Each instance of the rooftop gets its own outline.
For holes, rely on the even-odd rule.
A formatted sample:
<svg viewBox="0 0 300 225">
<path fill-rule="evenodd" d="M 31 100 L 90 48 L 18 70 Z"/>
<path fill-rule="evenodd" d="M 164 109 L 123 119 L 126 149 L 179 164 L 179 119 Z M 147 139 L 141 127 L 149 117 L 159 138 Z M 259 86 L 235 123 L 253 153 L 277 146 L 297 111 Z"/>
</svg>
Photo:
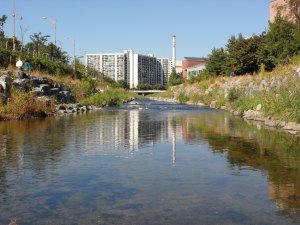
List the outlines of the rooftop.
<svg viewBox="0 0 300 225">
<path fill-rule="evenodd" d="M 184 60 L 195 61 L 206 61 L 206 58 L 192 57 L 184 57 Z"/>
</svg>

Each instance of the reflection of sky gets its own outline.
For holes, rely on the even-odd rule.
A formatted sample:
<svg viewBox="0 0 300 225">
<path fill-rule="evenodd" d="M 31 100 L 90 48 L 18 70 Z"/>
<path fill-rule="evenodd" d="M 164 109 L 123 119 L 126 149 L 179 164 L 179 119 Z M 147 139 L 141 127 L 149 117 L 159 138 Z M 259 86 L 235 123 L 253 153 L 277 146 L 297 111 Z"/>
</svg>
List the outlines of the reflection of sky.
<svg viewBox="0 0 300 225">
<path fill-rule="evenodd" d="M 12 123 L 0 126 L 2 136 L 0 160 L 0 223 L 7 223 L 8 219 L 19 215 L 20 223 L 31 223 L 38 220 L 42 224 L 49 222 L 60 224 L 80 223 L 127 224 L 152 224 L 154 220 L 159 224 L 195 224 L 195 220 L 206 224 L 288 224 L 297 219 L 296 213 L 299 208 L 299 166 L 299 155 L 295 155 L 293 149 L 297 149 L 299 142 L 285 134 L 260 130 L 222 112 L 199 110 L 186 111 L 177 109 L 173 111 L 153 109 L 148 110 L 126 109 L 118 110 L 110 110 L 77 117 L 50 118 L 42 121 Z M 289 152 L 285 151 L 284 140 L 289 140 Z M 164 105 L 164 108 L 179 107 Z M 289 215 L 290 219 L 279 215 Z"/>
</svg>

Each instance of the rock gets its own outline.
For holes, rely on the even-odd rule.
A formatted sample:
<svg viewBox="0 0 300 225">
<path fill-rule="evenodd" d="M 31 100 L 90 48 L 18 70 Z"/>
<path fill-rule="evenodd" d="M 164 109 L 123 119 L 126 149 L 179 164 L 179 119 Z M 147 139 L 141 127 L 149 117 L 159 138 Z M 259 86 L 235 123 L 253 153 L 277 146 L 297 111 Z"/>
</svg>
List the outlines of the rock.
<svg viewBox="0 0 300 225">
<path fill-rule="evenodd" d="M 60 88 L 51 88 L 50 91 L 50 95 L 52 95 L 57 96 L 61 90 Z"/>
<path fill-rule="evenodd" d="M 2 101 L 5 103 L 8 98 L 10 93 L 11 81 L 11 77 L 7 75 L 3 75 L 5 76 L 0 77 L 0 94 L 2 98 Z"/>
<path fill-rule="evenodd" d="M 217 100 L 216 102 L 215 100 L 211 102 L 210 107 L 211 108 L 216 108 Z"/>
<path fill-rule="evenodd" d="M 7 70 L 1 70 L 0 73 L 4 76 L 8 76 L 9 77 L 13 76 L 13 73 L 11 71 Z"/>
<path fill-rule="evenodd" d="M 75 102 L 75 98 L 72 95 L 70 91 L 61 91 L 55 96 L 57 101 L 60 103 L 70 103 Z"/>
<path fill-rule="evenodd" d="M 198 106 L 205 106 L 205 104 L 200 102 L 200 103 L 195 104 Z"/>
<path fill-rule="evenodd" d="M 236 116 L 242 116 L 243 114 L 242 110 L 235 110 L 234 112 L 233 110 L 233 115 Z"/>
<path fill-rule="evenodd" d="M 221 106 L 222 111 L 223 110 L 227 110 L 227 107 L 225 106 Z"/>
<path fill-rule="evenodd" d="M 60 110 L 66 110 L 66 106 L 64 105 L 59 105 L 57 108 L 58 112 Z"/>
<path fill-rule="evenodd" d="M 290 122 L 286 123 L 286 125 L 282 128 L 285 130 L 289 130 L 298 131 L 299 133 L 300 129 L 300 124 L 293 122 Z"/>
<path fill-rule="evenodd" d="M 260 104 L 259 103 L 256 107 L 256 111 L 260 111 L 262 109 L 262 105 Z"/>
<path fill-rule="evenodd" d="M 21 90 L 27 92 L 29 92 L 31 88 L 30 87 L 30 80 L 26 78 L 25 79 L 21 79 L 17 78 L 13 81 L 13 85 L 16 89 Z"/>
<path fill-rule="evenodd" d="M 246 110 L 248 111 L 245 111 L 243 116 L 245 119 L 259 121 L 263 121 L 265 120 L 260 111 L 250 110 Z"/>
</svg>

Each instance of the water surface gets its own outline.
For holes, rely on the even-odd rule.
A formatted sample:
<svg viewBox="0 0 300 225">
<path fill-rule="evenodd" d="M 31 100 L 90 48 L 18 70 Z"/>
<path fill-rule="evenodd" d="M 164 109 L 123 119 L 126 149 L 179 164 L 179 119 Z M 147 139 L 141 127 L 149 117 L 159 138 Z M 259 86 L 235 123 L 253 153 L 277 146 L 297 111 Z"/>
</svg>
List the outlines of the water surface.
<svg viewBox="0 0 300 225">
<path fill-rule="evenodd" d="M 10 220 L 16 218 L 19 224 L 175 224 L 296 224 L 300 222 L 300 139 L 282 132 L 266 130 L 263 126 L 250 124 L 225 112 L 198 107 L 140 100 L 135 104 L 105 110 L 85 115 L 47 118 L 42 120 L 0 122 L 0 224 L 8 224 Z"/>
</svg>

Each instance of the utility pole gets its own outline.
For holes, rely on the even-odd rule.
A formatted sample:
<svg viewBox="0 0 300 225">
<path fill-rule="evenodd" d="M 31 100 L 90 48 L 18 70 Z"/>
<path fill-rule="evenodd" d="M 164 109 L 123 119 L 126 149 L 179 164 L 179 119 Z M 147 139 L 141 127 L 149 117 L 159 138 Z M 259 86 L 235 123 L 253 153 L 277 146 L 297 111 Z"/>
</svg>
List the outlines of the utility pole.
<svg viewBox="0 0 300 225">
<path fill-rule="evenodd" d="M 47 20 L 52 24 L 54 32 L 53 39 L 54 37 L 54 44 L 56 47 L 57 39 L 56 41 L 57 26 L 57 20 L 55 19 L 49 18 L 45 16 L 41 18 Z"/>
<path fill-rule="evenodd" d="M 74 37 L 73 39 L 73 49 L 74 63 L 74 77 L 77 78 L 76 75 L 76 41 Z"/>
<path fill-rule="evenodd" d="M 12 23 L 12 27 L 13 37 L 12 36 L 13 42 L 13 51 L 15 51 L 15 2 L 16 1 L 12 0 L 12 21 L 13 19 Z"/>
</svg>

